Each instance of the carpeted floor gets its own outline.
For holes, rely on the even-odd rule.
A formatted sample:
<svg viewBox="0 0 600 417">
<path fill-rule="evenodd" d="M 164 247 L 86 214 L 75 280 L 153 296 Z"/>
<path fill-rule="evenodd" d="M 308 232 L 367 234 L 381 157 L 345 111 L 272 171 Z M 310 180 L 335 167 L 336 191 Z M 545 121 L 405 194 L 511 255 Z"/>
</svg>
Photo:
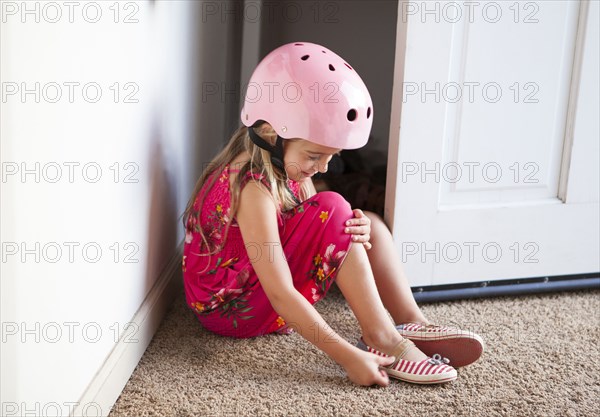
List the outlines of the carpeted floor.
<svg viewBox="0 0 600 417">
<path fill-rule="evenodd" d="M 434 322 L 457 325 L 478 332 L 486 340 L 486 351 L 479 362 L 459 370 L 458 380 L 448 384 L 435 386 L 417 386 L 393 380 L 388 388 L 368 388 L 355 385 L 346 378 L 343 369 L 297 334 L 287 336 L 275 335 L 243 340 L 224 338 L 208 333 L 199 324 L 180 296 L 167 316 L 111 412 L 110 417 L 141 416 L 375 416 L 379 415 L 444 416 L 600 416 L 600 290 L 529 296 L 456 301 L 422 305 L 424 312 Z M 358 324 L 335 285 L 329 295 L 316 306 L 327 322 L 347 340 L 355 341 L 358 335 Z"/>
</svg>

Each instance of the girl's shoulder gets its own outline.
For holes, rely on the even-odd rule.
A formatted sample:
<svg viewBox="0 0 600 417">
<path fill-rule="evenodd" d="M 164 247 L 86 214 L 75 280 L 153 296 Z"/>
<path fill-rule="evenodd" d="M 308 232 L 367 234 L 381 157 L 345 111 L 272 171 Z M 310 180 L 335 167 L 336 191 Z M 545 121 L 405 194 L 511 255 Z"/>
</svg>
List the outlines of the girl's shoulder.
<svg viewBox="0 0 600 417">
<path fill-rule="evenodd" d="M 227 173 L 230 185 L 231 188 L 233 185 L 242 168 L 250 161 L 250 156 L 248 153 L 244 152 L 237 157 L 228 164 L 226 165 L 225 169 Z M 240 190 L 251 180 L 263 183 L 267 188 L 271 188 L 270 187 L 263 174 L 255 173 L 250 171 L 246 171 L 243 178 L 241 179 L 240 186 L 241 184 Z"/>
<path fill-rule="evenodd" d="M 229 176 L 230 181 L 231 185 L 235 179 L 244 165 L 250 160 L 249 156 L 244 155 L 240 155 L 233 160 L 227 164 L 225 168 Z"/>
</svg>

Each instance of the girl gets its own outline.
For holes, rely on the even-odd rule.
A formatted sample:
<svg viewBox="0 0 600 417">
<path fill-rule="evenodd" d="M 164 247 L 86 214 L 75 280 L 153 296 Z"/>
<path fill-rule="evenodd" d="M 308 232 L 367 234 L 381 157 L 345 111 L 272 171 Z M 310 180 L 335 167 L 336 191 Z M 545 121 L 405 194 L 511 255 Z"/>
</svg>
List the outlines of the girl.
<svg viewBox="0 0 600 417">
<path fill-rule="evenodd" d="M 261 61 L 250 79 L 241 116 L 244 125 L 237 130 L 226 147 L 212 162 L 198 181 L 183 217 L 186 234 L 183 259 L 184 284 L 187 302 L 205 328 L 220 335 L 244 338 L 274 333 L 289 333 L 296 331 L 344 367 L 350 380 L 361 385 L 389 385 L 388 376 L 414 383 L 429 384 L 451 381 L 458 377 L 454 367 L 467 365 L 478 359 L 484 349 L 482 339 L 470 331 L 431 325 L 417 306 L 396 254 L 391 235 L 382 219 L 374 214 L 354 209 L 338 194 L 331 192 L 316 193 L 311 177 L 318 172 L 326 172 L 331 157 L 343 149 L 355 149 L 366 145 L 374 116 L 371 98 L 361 78 L 341 57 L 321 45 L 304 42 L 284 45 L 276 49 Z M 357 346 L 353 346 L 328 327 L 313 305 L 326 294 L 334 279 L 359 321 L 362 333 Z"/>
</svg>

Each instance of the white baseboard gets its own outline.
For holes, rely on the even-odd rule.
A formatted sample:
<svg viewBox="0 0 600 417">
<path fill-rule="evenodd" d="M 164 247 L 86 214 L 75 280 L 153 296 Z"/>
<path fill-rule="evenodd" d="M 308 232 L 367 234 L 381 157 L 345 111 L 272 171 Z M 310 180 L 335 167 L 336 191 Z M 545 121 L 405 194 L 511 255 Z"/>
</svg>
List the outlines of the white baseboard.
<svg viewBox="0 0 600 417">
<path fill-rule="evenodd" d="M 91 382 L 73 411 L 70 417 L 82 417 L 90 414 L 94 415 L 101 410 L 103 417 L 108 415 L 140 360 L 158 328 L 168 308 L 172 303 L 177 293 L 182 288 L 181 268 L 182 250 L 183 246 L 181 242 L 175 253 L 159 276 L 135 315 L 130 321 L 138 326 L 136 334 L 137 343 L 127 343 L 123 341 L 123 337 L 128 335 L 126 331 L 117 343 Z"/>
</svg>

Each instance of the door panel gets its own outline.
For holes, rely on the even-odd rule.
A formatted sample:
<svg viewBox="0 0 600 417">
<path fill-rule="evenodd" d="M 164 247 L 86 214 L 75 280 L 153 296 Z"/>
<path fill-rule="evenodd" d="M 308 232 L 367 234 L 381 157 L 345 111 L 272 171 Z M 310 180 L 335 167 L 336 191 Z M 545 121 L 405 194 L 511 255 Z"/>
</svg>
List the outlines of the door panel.
<svg viewBox="0 0 600 417">
<path fill-rule="evenodd" d="M 405 264 L 412 286 L 595 272 L 599 270 L 598 147 L 600 132 L 598 128 L 598 2 L 557 1 L 553 2 L 481 2 L 482 8 L 491 3 L 502 7 L 499 20 L 473 13 L 473 19 L 431 19 L 431 15 L 401 12 L 398 30 L 395 80 L 391 120 L 386 219 L 392 228 L 398 252 Z"/>
<path fill-rule="evenodd" d="M 446 108 L 443 144 L 444 149 L 440 201 L 441 205 L 513 202 L 535 199 L 556 198 L 557 193 L 577 27 L 578 8 L 576 3 L 553 2 L 539 10 L 534 16 L 539 23 L 516 25 L 513 19 L 505 19 L 492 24 L 482 19 L 471 24 L 466 19 L 445 29 L 451 31 L 449 73 L 445 97 Z M 541 22 L 551 30 L 540 30 Z"/>
</svg>

